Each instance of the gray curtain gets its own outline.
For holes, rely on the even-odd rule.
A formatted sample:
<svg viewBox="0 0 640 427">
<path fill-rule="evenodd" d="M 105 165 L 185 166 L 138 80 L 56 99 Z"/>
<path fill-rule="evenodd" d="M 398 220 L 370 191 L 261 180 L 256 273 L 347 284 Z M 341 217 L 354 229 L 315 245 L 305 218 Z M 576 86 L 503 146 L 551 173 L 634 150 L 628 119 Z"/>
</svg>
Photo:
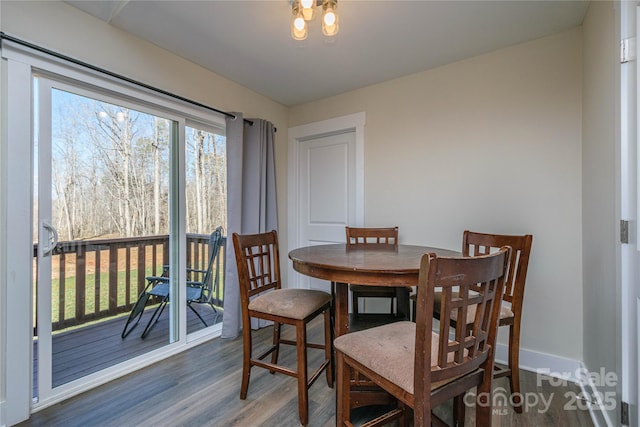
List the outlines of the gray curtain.
<svg viewBox="0 0 640 427">
<path fill-rule="evenodd" d="M 249 119 L 253 124 L 245 123 L 242 113 L 235 113 L 236 119 L 227 118 L 226 136 L 227 146 L 227 252 L 227 259 L 225 275 L 224 310 L 223 316 L 222 338 L 234 338 L 238 336 L 241 328 L 241 315 L 237 269 L 231 236 L 235 232 L 242 234 L 253 234 L 277 229 L 277 218 L 274 143 L 274 128 L 272 123 L 261 119 Z M 262 326 L 255 323 L 254 327 Z"/>
</svg>

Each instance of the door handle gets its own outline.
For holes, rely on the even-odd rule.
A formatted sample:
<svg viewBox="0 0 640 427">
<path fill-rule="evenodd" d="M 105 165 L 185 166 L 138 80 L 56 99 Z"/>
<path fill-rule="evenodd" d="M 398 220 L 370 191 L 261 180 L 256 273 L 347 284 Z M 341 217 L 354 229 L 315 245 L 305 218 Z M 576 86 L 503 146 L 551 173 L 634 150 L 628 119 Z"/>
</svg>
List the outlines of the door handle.
<svg viewBox="0 0 640 427">
<path fill-rule="evenodd" d="M 42 229 L 48 233 L 45 241 L 46 245 L 42 247 L 42 257 L 50 256 L 57 245 L 59 240 L 58 234 L 56 228 L 44 221 L 42 221 Z"/>
</svg>

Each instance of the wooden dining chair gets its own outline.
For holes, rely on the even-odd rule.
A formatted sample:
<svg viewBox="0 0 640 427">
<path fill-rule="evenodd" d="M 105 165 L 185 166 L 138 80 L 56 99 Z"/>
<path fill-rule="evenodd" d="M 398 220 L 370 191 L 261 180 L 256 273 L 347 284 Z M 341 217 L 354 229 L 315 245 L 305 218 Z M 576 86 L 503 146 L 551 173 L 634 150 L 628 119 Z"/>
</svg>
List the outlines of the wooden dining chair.
<svg viewBox="0 0 640 427">
<path fill-rule="evenodd" d="M 298 384 L 298 408 L 300 421 L 303 426 L 308 424 L 308 389 L 325 370 L 328 387 L 333 387 L 333 356 L 331 319 L 330 315 L 331 295 L 323 291 L 304 289 L 282 289 L 277 231 L 273 231 L 264 233 L 248 235 L 232 234 L 239 279 L 242 315 L 243 347 L 243 371 L 240 398 L 244 400 L 247 396 L 251 367 L 256 366 L 267 369 L 272 373 L 277 372 L 297 378 Z M 264 319 L 274 322 L 272 345 L 258 356 L 253 357 L 251 318 Z M 308 343 L 306 329 L 308 323 L 321 314 L 324 314 L 324 328 L 325 340 L 324 344 Z M 280 344 L 296 345 L 297 369 L 292 369 L 278 364 L 278 359 Z M 307 348 L 324 349 L 325 359 L 311 376 L 307 376 Z M 296 331 L 296 341 L 281 339 L 281 328 L 282 324 L 293 325 Z M 272 362 L 263 361 L 270 353 Z"/>
<path fill-rule="evenodd" d="M 378 248 L 398 249 L 398 227 L 388 228 L 361 228 L 345 226 L 346 234 L 346 241 L 347 249 L 364 247 L 373 249 Z M 394 314 L 394 299 L 399 303 L 398 295 L 403 292 L 408 296 L 402 300 L 408 301 L 409 288 L 403 287 L 370 286 L 355 284 L 350 284 L 349 288 L 352 293 L 352 302 L 354 319 L 358 319 L 359 311 L 358 299 L 366 297 L 375 298 L 386 298 L 390 299 L 390 314 Z"/>
<path fill-rule="evenodd" d="M 397 322 L 340 336 L 335 341 L 337 372 L 337 426 L 350 425 L 350 410 L 366 400 L 352 398 L 351 393 L 356 392 L 350 381 L 356 372 L 364 375 L 396 399 L 398 403 L 387 413 L 367 422 L 364 426 L 371 427 L 384 425 L 398 419 L 401 425 L 409 425 L 407 408 L 413 409 L 413 426 L 430 426 L 435 422 L 445 423 L 432 413 L 432 409 L 449 399 L 454 398 L 454 422 L 458 425 L 464 422 L 464 393 L 476 386 L 476 426 L 487 426 L 491 425 L 491 388 L 494 351 L 501 298 L 508 269 L 511 248 L 504 247 L 492 254 L 474 257 L 440 258 L 431 252 L 422 257 L 419 275 L 416 322 Z M 476 315 L 473 324 L 440 322 L 438 332 L 432 332 L 435 288 L 442 289 L 442 313 L 448 315 L 454 313 L 464 318 L 474 308 Z"/>
<path fill-rule="evenodd" d="M 509 273 L 507 279 L 499 321 L 499 327 L 508 326 L 509 330 L 508 363 L 506 368 L 494 366 L 494 378 L 508 377 L 514 409 L 517 413 L 522 413 L 522 407 L 519 374 L 519 349 L 522 312 L 525 284 L 533 235 L 505 235 L 481 233 L 466 230 L 463 234 L 463 256 L 474 256 L 487 254 L 503 246 L 507 245 L 512 248 Z M 440 304 L 441 294 L 436 291 L 435 300 L 434 316 L 440 320 Z M 468 323 L 472 322 L 474 314 L 471 310 L 467 318 Z M 457 317 L 454 312 L 450 320 L 453 324 L 457 321 Z"/>
</svg>

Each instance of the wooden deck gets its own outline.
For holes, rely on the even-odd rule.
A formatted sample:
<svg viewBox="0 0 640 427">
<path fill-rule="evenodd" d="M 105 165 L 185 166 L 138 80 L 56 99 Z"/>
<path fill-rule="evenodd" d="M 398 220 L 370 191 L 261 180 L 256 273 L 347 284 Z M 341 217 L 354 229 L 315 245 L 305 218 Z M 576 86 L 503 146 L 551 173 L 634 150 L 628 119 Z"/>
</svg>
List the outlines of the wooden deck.
<svg viewBox="0 0 640 427">
<path fill-rule="evenodd" d="M 247 399 L 239 400 L 242 363 L 242 339 L 227 340 L 216 338 L 177 355 L 33 414 L 29 420 L 19 425 L 24 426 L 194 426 L 283 427 L 299 425 L 297 409 L 297 387 L 294 379 L 280 374 L 271 375 L 265 369 L 253 368 Z M 552 387 L 548 381 L 537 382 L 536 373 L 521 371 L 522 392 L 541 394 L 551 401 L 549 407 L 544 409 L 541 405 L 529 408 L 522 414 L 516 414 L 508 404 L 494 407 L 492 426 L 538 426 L 591 427 L 593 423 L 586 409 L 566 409 L 569 397 L 581 391 L 574 383 Z M 335 427 L 335 389 L 329 388 L 323 376 L 309 389 L 309 427 Z M 322 341 L 322 318 L 317 318 L 309 327 L 309 338 L 315 342 Z M 295 348 L 285 345 L 281 352 L 281 361 L 295 367 Z M 265 345 L 271 338 L 271 328 L 264 328 L 256 333 L 254 343 Z M 319 363 L 323 355 L 320 350 L 308 350 L 310 371 Z M 451 407 L 445 404 L 435 410 L 451 422 Z M 475 426 L 475 409 L 469 408 L 466 412 L 466 425 Z M 495 381 L 494 388 L 507 387 L 506 378 Z M 292 338 L 292 329 L 286 329 L 283 334 Z M 358 410 L 359 414 L 372 412 L 370 408 Z"/>
<path fill-rule="evenodd" d="M 121 335 L 127 316 L 120 316 L 107 320 L 54 333 L 52 340 L 53 359 L 52 364 L 52 383 L 54 387 L 61 385 L 159 348 L 169 343 L 168 313 L 166 309 L 156 324 L 145 339 L 141 339 L 141 335 L 151 315 L 152 309 L 148 308 L 143 315 L 138 325 L 126 338 L 122 340 Z M 217 309 L 220 315 L 216 316 L 211 307 L 205 304 L 196 304 L 195 308 L 203 317 L 209 326 L 222 321 L 222 309 Z M 205 327 L 192 311 L 187 308 L 187 333 L 192 333 Z M 34 387 L 37 383 L 38 376 L 37 367 L 37 340 L 34 340 Z"/>
</svg>

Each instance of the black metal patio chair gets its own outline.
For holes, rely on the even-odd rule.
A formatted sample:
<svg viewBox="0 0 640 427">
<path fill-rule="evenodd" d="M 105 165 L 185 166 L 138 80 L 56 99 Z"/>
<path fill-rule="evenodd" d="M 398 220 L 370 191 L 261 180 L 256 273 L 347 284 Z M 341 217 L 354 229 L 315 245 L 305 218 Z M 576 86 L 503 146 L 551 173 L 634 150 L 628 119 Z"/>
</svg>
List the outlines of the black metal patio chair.
<svg viewBox="0 0 640 427">
<path fill-rule="evenodd" d="M 218 227 L 210 236 L 209 245 L 209 256 L 208 265 L 206 270 L 187 268 L 187 293 L 186 300 L 189 307 L 205 326 L 209 326 L 204 319 L 193 306 L 193 304 L 209 304 L 215 313 L 217 322 L 219 313 L 215 305 L 219 282 L 220 260 L 220 249 L 225 241 L 222 234 L 222 227 Z M 165 266 L 162 276 L 146 276 L 147 284 L 145 289 L 141 292 L 128 317 L 121 335 L 123 339 L 136 327 L 145 310 L 147 303 L 152 296 L 160 301 L 153 312 L 141 337 L 145 338 L 158 320 L 169 301 L 169 268 Z M 198 276 L 201 280 L 195 280 Z"/>
</svg>

